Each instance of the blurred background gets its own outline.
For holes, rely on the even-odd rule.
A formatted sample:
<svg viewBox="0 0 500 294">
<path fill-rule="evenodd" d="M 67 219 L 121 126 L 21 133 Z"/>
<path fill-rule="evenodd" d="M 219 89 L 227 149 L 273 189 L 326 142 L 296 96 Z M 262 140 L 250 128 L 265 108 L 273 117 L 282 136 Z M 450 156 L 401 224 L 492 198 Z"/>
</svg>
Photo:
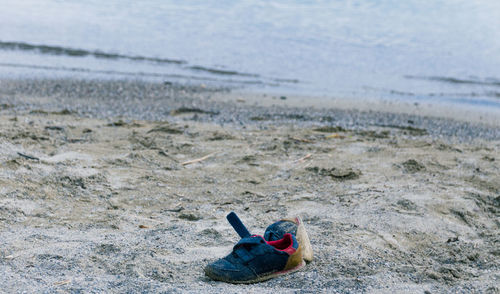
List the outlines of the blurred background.
<svg viewBox="0 0 500 294">
<path fill-rule="evenodd" d="M 0 21 L 0 77 L 40 77 L 44 78 L 65 77 L 114 79 L 126 78 L 228 86 L 258 92 L 336 97 L 352 99 L 364 98 L 449 103 L 500 108 L 500 0 L 462 0 L 424 1 L 420 0 L 334 1 L 287 1 L 267 0 L 195 1 L 61 0 L 1 0 Z"/>
</svg>

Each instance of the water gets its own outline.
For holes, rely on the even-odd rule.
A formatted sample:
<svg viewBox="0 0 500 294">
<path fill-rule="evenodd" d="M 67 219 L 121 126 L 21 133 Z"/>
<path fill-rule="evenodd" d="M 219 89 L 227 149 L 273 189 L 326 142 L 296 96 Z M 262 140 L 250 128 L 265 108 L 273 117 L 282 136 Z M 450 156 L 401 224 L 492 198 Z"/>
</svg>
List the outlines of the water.
<svg viewBox="0 0 500 294">
<path fill-rule="evenodd" d="M 500 109 L 500 0 L 459 0 L 425 1 L 420 0 L 334 1 L 289 1 L 267 0 L 198 1 L 60 0 L 1 0 L 0 21 L 0 76 L 37 76 L 54 77 L 67 76 L 109 78 L 126 77 L 236 86 L 260 91 L 354 98 L 394 99 L 405 101 L 433 101 L 494 107 Z"/>
</svg>

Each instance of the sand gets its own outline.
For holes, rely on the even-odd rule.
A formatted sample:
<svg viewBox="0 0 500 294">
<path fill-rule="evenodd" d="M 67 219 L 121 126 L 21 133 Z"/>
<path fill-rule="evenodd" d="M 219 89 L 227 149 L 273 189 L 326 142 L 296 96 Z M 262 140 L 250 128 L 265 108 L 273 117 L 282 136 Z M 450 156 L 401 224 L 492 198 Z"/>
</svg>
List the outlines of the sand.
<svg viewBox="0 0 500 294">
<path fill-rule="evenodd" d="M 322 111 L 269 106 L 248 106 L 238 95 L 233 102 L 213 102 L 209 98 L 214 92 L 232 94 L 226 90 L 175 86 L 163 95 L 150 95 L 166 85 L 147 84 L 121 84 L 131 98 L 122 103 L 136 103 L 136 108 L 120 112 L 120 97 L 105 96 L 121 83 L 100 82 L 107 91 L 92 92 L 93 87 L 80 81 L 38 81 L 34 90 L 26 86 L 30 81 L 4 81 L 0 93 L 0 268 L 0 289 L 6 293 L 27 292 L 115 293 L 132 292 L 284 293 L 289 292 L 369 293 L 406 292 L 414 293 L 471 292 L 496 293 L 500 292 L 500 144 L 498 127 L 425 117 L 328 109 L 336 120 L 325 120 Z M 316 258 L 299 272 L 254 285 L 234 285 L 211 281 L 204 276 L 202 269 L 207 263 L 228 253 L 239 238 L 224 218 L 231 211 L 236 211 L 252 233 L 262 234 L 268 224 L 283 217 L 301 215 L 307 227 Z M 75 89 L 75 97 L 68 91 L 40 91 L 42 84 L 53 90 L 54 82 L 68 88 L 71 83 L 87 90 L 87 97 Z M 103 105 L 93 107 L 99 98 Z M 348 117 L 360 118 L 354 124 Z"/>
</svg>

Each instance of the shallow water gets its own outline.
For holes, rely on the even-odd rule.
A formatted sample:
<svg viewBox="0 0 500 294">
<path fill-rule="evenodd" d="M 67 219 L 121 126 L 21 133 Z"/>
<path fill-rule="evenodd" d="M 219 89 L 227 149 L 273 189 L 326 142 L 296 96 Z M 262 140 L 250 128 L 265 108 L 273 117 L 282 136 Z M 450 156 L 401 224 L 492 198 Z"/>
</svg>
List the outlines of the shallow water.
<svg viewBox="0 0 500 294">
<path fill-rule="evenodd" d="M 439 1 L 395 0 L 363 1 L 194 1 L 103 1 L 3 0 L 0 12 L 0 74 L 4 76 L 67 76 L 107 78 L 128 77 L 248 87 L 259 91 L 358 98 L 393 99 L 405 101 L 434 101 L 500 108 L 500 2 L 495 0 L 474 1 L 454 0 Z"/>
</svg>

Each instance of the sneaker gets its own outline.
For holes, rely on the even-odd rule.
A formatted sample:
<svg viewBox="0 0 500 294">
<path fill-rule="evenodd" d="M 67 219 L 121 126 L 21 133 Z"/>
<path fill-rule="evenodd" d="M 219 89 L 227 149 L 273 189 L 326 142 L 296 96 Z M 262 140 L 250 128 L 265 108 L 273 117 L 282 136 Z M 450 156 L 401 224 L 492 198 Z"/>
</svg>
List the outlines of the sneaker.
<svg viewBox="0 0 500 294">
<path fill-rule="evenodd" d="M 295 236 L 299 244 L 301 244 L 302 250 L 303 259 L 307 262 L 311 262 L 313 258 L 313 252 L 309 237 L 306 230 L 302 220 L 299 215 L 297 217 L 290 219 L 284 219 L 274 223 L 267 228 L 264 234 L 264 239 L 268 241 L 273 241 L 281 239 L 287 233 L 291 234 Z"/>
<path fill-rule="evenodd" d="M 251 235 L 233 211 L 227 218 L 238 233 L 243 238 L 233 247 L 233 251 L 228 255 L 206 266 L 204 270 L 206 275 L 212 279 L 232 283 L 254 283 L 264 281 L 279 276 L 296 271 L 303 267 L 305 263 L 302 258 L 302 252 L 301 247 L 296 238 L 292 234 L 286 233 L 280 240 L 267 241 L 261 236 L 255 235 Z"/>
</svg>

